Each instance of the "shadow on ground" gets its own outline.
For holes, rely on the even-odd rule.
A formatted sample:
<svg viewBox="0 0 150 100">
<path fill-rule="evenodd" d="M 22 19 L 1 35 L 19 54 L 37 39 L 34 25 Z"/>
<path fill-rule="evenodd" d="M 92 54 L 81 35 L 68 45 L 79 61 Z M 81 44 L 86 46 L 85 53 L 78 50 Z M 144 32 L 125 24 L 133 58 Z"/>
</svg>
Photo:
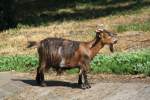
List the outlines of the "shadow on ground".
<svg viewBox="0 0 150 100">
<path fill-rule="evenodd" d="M 48 87 L 62 86 L 66 87 L 75 88 L 80 88 L 80 86 L 76 83 L 67 82 L 63 81 L 52 80 L 50 81 L 45 81 Z M 11 79 L 14 81 L 21 81 L 27 84 L 34 86 L 38 86 L 38 85 L 35 80 L 30 80 L 26 79 L 28 80 L 24 79 Z"/>
</svg>

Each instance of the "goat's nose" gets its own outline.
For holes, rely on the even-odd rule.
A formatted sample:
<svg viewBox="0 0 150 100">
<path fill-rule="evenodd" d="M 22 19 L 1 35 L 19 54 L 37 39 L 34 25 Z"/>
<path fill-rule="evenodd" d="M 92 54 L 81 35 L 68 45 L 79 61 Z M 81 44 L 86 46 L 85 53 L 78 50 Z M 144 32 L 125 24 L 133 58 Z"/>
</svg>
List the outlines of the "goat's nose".
<svg viewBox="0 0 150 100">
<path fill-rule="evenodd" d="M 116 44 L 118 40 L 117 39 L 113 39 L 113 43 Z"/>
</svg>

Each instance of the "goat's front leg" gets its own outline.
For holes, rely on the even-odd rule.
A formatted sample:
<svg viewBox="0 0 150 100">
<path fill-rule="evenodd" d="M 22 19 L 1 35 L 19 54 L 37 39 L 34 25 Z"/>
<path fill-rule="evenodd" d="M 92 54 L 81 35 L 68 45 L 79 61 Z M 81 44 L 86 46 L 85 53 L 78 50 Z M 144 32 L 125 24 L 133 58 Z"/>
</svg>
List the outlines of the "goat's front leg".
<svg viewBox="0 0 150 100">
<path fill-rule="evenodd" d="M 37 83 L 42 86 L 46 86 L 46 83 L 43 81 L 45 81 L 44 76 L 44 72 L 46 64 L 45 61 L 40 61 L 39 63 L 39 67 L 37 68 L 37 72 L 36 79 Z"/>
<path fill-rule="evenodd" d="M 83 72 L 84 82 L 84 86 L 83 87 L 87 88 L 91 88 L 91 87 L 88 81 L 87 76 L 87 72 L 85 71 Z"/>
<path fill-rule="evenodd" d="M 79 77 L 78 84 L 82 86 L 80 87 L 84 89 L 90 88 L 91 88 L 91 87 L 88 81 L 87 77 L 87 73 L 88 69 L 86 69 L 90 67 L 87 66 L 82 66 L 80 70 Z M 83 79 L 83 80 L 82 81 L 82 79 Z"/>
</svg>

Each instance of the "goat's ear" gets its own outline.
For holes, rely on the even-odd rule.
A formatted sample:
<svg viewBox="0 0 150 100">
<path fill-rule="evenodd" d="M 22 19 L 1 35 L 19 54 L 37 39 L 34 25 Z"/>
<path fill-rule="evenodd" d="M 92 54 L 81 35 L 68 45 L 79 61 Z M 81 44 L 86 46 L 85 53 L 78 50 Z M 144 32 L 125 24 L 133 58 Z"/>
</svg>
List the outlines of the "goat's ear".
<svg viewBox="0 0 150 100">
<path fill-rule="evenodd" d="M 103 37 L 103 33 L 101 32 L 96 32 L 96 37 L 101 38 Z"/>
</svg>

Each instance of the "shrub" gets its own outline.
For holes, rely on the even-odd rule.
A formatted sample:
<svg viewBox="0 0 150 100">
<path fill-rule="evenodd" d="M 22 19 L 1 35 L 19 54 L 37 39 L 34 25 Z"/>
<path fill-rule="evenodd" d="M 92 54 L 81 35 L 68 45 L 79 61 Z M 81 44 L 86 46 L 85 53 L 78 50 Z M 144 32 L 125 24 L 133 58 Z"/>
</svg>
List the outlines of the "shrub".
<svg viewBox="0 0 150 100">
<path fill-rule="evenodd" d="M 145 49 L 147 50 L 143 50 L 134 52 L 118 53 L 115 53 L 111 55 L 107 55 L 101 54 L 103 55 L 98 54 L 93 60 L 91 63 L 91 69 L 92 73 L 106 73 L 123 74 L 141 74 L 150 75 L 150 49 Z M 38 65 L 38 57 L 34 55 L 18 55 L 14 56 L 0 56 L 0 71 L 8 71 L 12 70 L 21 71 L 29 71 L 36 70 L 36 68 Z M 72 74 L 79 71 L 78 69 L 71 69 L 66 72 Z"/>
<path fill-rule="evenodd" d="M 91 64 L 92 70 L 95 73 L 100 72 L 107 73 L 124 74 L 141 74 L 150 75 L 150 51 L 148 50 L 145 50 L 141 51 L 126 53 L 118 53 L 111 55 L 97 55 L 94 60 L 93 60 Z"/>
<path fill-rule="evenodd" d="M 38 63 L 37 63 L 38 61 L 37 57 L 33 56 L 19 55 L 15 55 L 17 56 L 1 56 L 0 59 L 0 71 L 8 71 L 12 70 L 21 71 L 30 71 L 34 69 L 36 68 L 34 67 L 36 67 Z"/>
</svg>

